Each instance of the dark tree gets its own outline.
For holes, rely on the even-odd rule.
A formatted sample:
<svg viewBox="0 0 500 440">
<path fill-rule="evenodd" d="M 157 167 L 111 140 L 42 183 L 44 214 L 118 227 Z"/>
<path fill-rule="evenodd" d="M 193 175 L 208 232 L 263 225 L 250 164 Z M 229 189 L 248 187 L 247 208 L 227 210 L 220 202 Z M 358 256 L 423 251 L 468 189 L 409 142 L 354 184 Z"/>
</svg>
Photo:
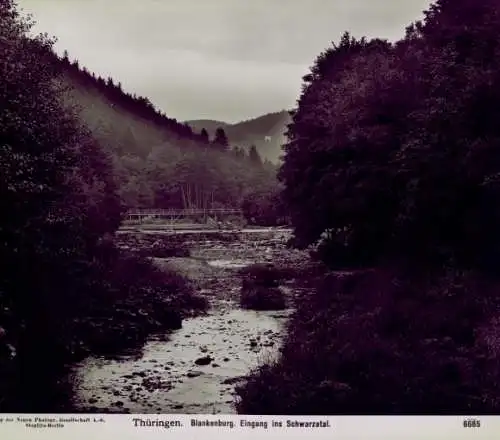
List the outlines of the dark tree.
<svg viewBox="0 0 500 440">
<path fill-rule="evenodd" d="M 262 226 L 274 226 L 286 223 L 287 219 L 286 208 L 282 201 L 278 188 L 267 188 L 249 193 L 243 200 L 241 207 L 244 215 L 249 224 L 254 224 Z"/>
<path fill-rule="evenodd" d="M 246 157 L 247 157 L 246 150 L 243 148 L 238 146 L 234 146 L 232 150 L 236 158 L 237 157 L 238 159 L 242 159 Z"/>
<path fill-rule="evenodd" d="M 105 233 L 114 231 L 120 222 L 121 208 L 114 192 L 110 164 L 108 159 L 70 111 L 62 103 L 62 90 L 56 82 L 60 60 L 52 53 L 52 42 L 44 37 L 28 38 L 30 25 L 19 17 L 12 1 L 0 1 L 0 51 L 2 55 L 0 66 L 0 103 L 0 211 L 5 214 L 0 222 L 0 259 L 3 263 L 0 269 L 0 324 L 2 336 L 0 343 L 0 405 L 13 412 L 35 411 L 51 405 L 54 381 L 70 352 L 68 345 L 74 316 L 79 313 L 79 293 L 83 282 L 79 269 L 92 261 L 96 247 Z"/>
<path fill-rule="evenodd" d="M 499 76 L 500 66 L 498 62 L 500 25 L 497 2 L 450 1 L 440 0 L 427 12 L 425 21 L 408 28 L 406 39 L 393 47 L 382 40 L 353 41 L 345 34 L 340 44 L 321 54 L 306 81 L 290 130 L 281 176 L 286 185 L 285 197 L 290 204 L 298 241 L 305 245 L 315 242 L 325 230 L 342 231 L 333 233 L 339 249 L 357 248 L 362 259 L 404 254 L 409 258 L 429 262 L 439 260 L 483 267 L 497 260 L 500 250 L 500 235 L 495 225 L 499 221 L 497 176 L 500 171 L 500 157 L 496 147 L 500 134 L 498 127 Z"/>
<path fill-rule="evenodd" d="M 213 144 L 218 148 L 225 151 L 229 146 L 229 141 L 225 132 L 225 130 L 221 127 L 220 127 L 216 129 L 215 135 L 213 140 Z"/>
<path fill-rule="evenodd" d="M 209 144 L 210 141 L 208 131 L 204 128 L 203 128 L 200 133 L 200 138 L 202 143 L 205 144 Z"/>
<path fill-rule="evenodd" d="M 256 165 L 262 165 L 262 160 L 259 154 L 255 145 L 251 145 L 250 149 L 249 147 L 248 157 L 251 162 Z"/>
</svg>

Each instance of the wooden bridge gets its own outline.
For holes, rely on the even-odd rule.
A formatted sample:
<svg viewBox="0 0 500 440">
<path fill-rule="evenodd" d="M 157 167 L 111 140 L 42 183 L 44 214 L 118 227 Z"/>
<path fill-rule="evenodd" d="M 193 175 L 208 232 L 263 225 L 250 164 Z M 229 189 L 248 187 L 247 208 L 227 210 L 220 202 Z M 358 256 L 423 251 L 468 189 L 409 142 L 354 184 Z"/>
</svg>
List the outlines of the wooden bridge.
<svg viewBox="0 0 500 440">
<path fill-rule="evenodd" d="M 216 222 L 229 216 L 238 217 L 243 217 L 242 209 L 226 208 L 222 208 L 200 209 L 196 208 L 194 209 L 141 209 L 129 210 L 124 217 L 124 223 L 142 223 L 148 221 L 154 222 L 159 221 L 170 223 L 174 223 L 182 221 L 188 221 L 200 223 L 205 223 Z"/>
</svg>

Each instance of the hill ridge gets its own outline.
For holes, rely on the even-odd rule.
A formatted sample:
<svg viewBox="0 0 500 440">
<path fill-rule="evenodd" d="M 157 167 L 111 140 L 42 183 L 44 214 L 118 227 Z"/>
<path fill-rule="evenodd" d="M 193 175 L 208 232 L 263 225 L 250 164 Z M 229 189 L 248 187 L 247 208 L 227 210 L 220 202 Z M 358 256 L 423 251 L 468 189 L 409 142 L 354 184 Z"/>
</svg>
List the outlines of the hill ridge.
<svg viewBox="0 0 500 440">
<path fill-rule="evenodd" d="M 210 136 L 214 135 L 215 131 L 218 127 L 222 127 L 225 131 L 231 143 L 248 150 L 251 145 L 255 145 L 260 156 L 272 162 L 276 163 L 280 161 L 280 157 L 283 153 L 282 146 L 286 141 L 285 133 L 287 129 L 287 125 L 291 122 L 290 110 L 284 110 L 272 112 L 235 123 L 228 123 L 224 121 L 211 120 L 207 119 L 188 120 L 183 122 L 195 130 L 206 129 Z"/>
<path fill-rule="evenodd" d="M 271 164 L 253 159 L 241 149 L 232 150 L 220 143 L 209 142 L 188 125 L 167 116 L 155 108 L 149 99 L 122 91 L 121 83 L 111 78 L 104 79 L 79 66 L 78 61 L 70 62 L 68 56 L 59 57 L 51 52 L 51 63 L 58 74 L 57 79 L 63 87 L 63 100 L 66 105 L 75 109 L 77 115 L 112 161 L 114 173 L 120 199 L 126 208 L 166 208 L 239 206 L 253 191 L 268 192 L 276 188 L 276 168 Z"/>
</svg>

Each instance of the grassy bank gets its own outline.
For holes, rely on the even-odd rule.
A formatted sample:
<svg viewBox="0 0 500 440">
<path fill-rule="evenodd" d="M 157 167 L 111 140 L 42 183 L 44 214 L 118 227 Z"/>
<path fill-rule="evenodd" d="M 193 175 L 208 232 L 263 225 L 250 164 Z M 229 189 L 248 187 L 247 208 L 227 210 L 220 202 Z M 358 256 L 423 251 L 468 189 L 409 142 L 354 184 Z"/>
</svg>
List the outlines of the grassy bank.
<svg viewBox="0 0 500 440">
<path fill-rule="evenodd" d="M 61 382 L 69 365 L 90 355 L 117 356 L 131 349 L 140 349 L 148 337 L 155 333 L 164 333 L 181 327 L 183 318 L 202 312 L 208 307 L 205 299 L 195 295 L 192 287 L 185 278 L 173 271 L 158 268 L 148 259 L 118 248 L 111 242 L 101 243 L 95 253 L 96 257 L 91 261 L 82 260 L 80 266 L 72 265 L 72 276 L 79 280 L 78 287 L 67 293 L 68 301 L 58 306 L 53 304 L 52 316 L 54 324 L 35 334 L 27 332 L 13 314 L 12 325 L 6 325 L 0 329 L 1 349 L 12 349 L 12 353 L 2 353 L 0 371 L 5 379 L 0 382 L 0 407 L 7 412 L 46 412 L 71 411 L 71 383 Z M 16 353 L 18 346 L 22 347 L 21 354 Z"/>
<path fill-rule="evenodd" d="M 194 295 L 192 287 L 185 278 L 173 271 L 158 268 L 149 259 L 124 250 L 119 250 L 113 245 L 109 245 L 101 254 L 101 260 L 92 265 L 93 279 L 97 280 L 97 285 L 88 286 L 89 293 L 81 307 L 81 314 L 75 319 L 72 334 L 80 336 L 80 341 L 74 339 L 72 349 L 76 353 L 111 354 L 135 344 L 144 342 L 151 333 L 180 328 L 184 317 L 198 311 L 206 310 L 207 304 L 204 299 Z"/>
<path fill-rule="evenodd" d="M 253 373 L 246 384 L 238 389 L 239 398 L 238 413 L 249 414 L 494 414 L 500 410 L 498 374 L 500 367 L 498 306 L 500 288 L 499 283 L 471 273 L 448 271 L 445 275 L 419 274 L 402 274 L 393 270 L 377 269 L 344 274 L 329 274 L 317 283 L 315 291 L 299 300 L 298 307 L 289 324 L 289 332 L 281 358 L 277 363 L 265 365 Z"/>
</svg>

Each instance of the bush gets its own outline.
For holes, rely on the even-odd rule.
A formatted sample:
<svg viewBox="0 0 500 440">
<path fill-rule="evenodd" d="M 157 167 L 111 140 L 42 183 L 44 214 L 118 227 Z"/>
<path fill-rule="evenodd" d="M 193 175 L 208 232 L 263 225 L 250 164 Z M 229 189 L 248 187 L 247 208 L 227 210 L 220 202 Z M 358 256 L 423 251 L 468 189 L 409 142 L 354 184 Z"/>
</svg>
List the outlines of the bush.
<svg viewBox="0 0 500 440">
<path fill-rule="evenodd" d="M 243 277 L 243 286 L 249 286 L 253 285 L 267 287 L 274 287 L 278 286 L 279 276 L 279 271 L 275 267 L 271 265 L 261 264 L 254 264 L 243 268 L 238 271 Z"/>
<path fill-rule="evenodd" d="M 500 391 L 497 379 L 498 355 L 495 346 L 500 330 L 495 313 L 500 304 L 499 285 L 474 274 L 450 271 L 445 274 L 405 274 L 379 269 L 342 276 L 333 274 L 327 277 L 318 285 L 316 294 L 301 300 L 289 326 L 289 333 L 279 363 L 266 365 L 257 370 L 239 390 L 238 413 L 249 414 L 467 414 L 473 413 L 494 414 L 500 410 Z"/>
<path fill-rule="evenodd" d="M 243 286 L 277 287 L 281 281 L 293 278 L 296 274 L 294 268 L 278 267 L 271 264 L 253 264 L 243 268 L 238 271 L 243 278 Z"/>
<path fill-rule="evenodd" d="M 266 310 L 281 310 L 286 309 L 286 302 L 284 294 L 279 288 L 275 287 L 253 286 L 241 287 L 240 304 L 242 308 L 265 311 Z"/>
<path fill-rule="evenodd" d="M 157 268 L 149 260 L 108 247 L 93 264 L 88 268 L 91 280 L 86 287 L 88 291 L 84 301 L 79 306 L 79 313 L 74 322 L 71 344 L 78 342 L 81 353 L 91 353 L 110 354 L 143 342 L 150 333 L 177 329 L 182 326 L 182 318 L 191 311 L 207 309 L 207 301 L 195 295 L 192 288 L 185 278 L 174 272 Z"/>
<path fill-rule="evenodd" d="M 314 260 L 322 262 L 330 268 L 333 269 L 359 268 L 368 265 L 374 260 L 374 253 L 360 242 L 355 243 L 353 242 L 344 243 L 337 237 L 332 237 L 320 241 L 316 247 L 310 251 L 310 255 Z"/>
<path fill-rule="evenodd" d="M 239 273 L 243 276 L 240 299 L 240 305 L 244 308 L 258 310 L 280 310 L 286 308 L 286 304 L 285 297 L 282 291 L 278 288 L 279 282 L 282 278 L 283 274 L 280 270 L 270 265 L 259 264 L 256 264 L 240 269 Z"/>
<path fill-rule="evenodd" d="M 248 224 L 263 226 L 275 226 L 287 224 L 286 209 L 281 198 L 280 192 L 280 188 L 276 187 L 272 187 L 264 190 L 257 190 L 246 195 L 241 205 L 244 217 Z"/>
</svg>

